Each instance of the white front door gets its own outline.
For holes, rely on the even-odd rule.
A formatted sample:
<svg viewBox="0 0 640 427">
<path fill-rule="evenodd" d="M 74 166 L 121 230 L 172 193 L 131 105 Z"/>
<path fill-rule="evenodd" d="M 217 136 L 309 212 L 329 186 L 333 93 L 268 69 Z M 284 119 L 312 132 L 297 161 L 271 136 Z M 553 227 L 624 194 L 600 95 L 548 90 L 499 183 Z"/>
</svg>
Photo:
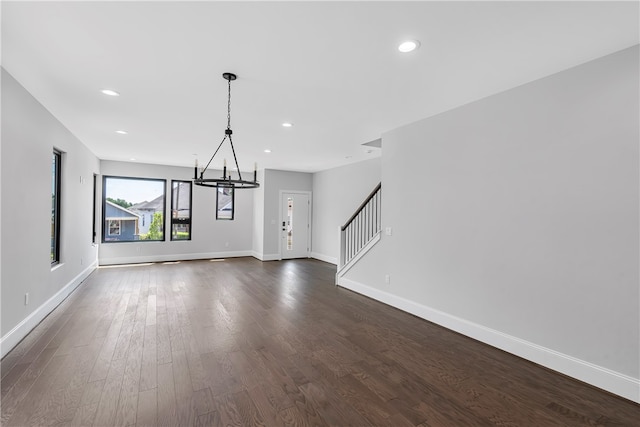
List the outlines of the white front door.
<svg viewBox="0 0 640 427">
<path fill-rule="evenodd" d="M 293 193 L 283 192 L 281 195 L 281 210 L 282 214 L 281 223 L 281 259 L 304 258 L 309 257 L 310 251 L 310 194 L 306 193 Z"/>
</svg>

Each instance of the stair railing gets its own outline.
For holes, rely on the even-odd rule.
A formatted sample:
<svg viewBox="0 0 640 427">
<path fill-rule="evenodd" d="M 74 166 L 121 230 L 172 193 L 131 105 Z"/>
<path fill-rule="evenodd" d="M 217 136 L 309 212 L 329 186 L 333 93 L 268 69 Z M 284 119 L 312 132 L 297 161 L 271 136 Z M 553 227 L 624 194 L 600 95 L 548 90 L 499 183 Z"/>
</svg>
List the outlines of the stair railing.
<svg viewBox="0 0 640 427">
<path fill-rule="evenodd" d="M 360 251 L 376 236 L 380 233 L 381 227 L 381 184 L 380 182 L 349 219 L 341 228 L 340 249 L 340 256 L 338 270 L 346 265 L 357 256 Z"/>
</svg>

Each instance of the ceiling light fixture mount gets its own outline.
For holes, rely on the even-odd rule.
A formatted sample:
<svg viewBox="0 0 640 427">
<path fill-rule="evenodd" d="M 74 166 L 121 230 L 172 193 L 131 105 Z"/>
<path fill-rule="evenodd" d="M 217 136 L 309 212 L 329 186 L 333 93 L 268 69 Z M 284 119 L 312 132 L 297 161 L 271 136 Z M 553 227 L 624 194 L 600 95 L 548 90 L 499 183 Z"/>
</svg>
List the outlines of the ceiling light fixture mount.
<svg viewBox="0 0 640 427">
<path fill-rule="evenodd" d="M 232 132 L 230 124 L 231 120 L 231 81 L 237 80 L 237 76 L 232 73 L 226 72 L 221 75 L 228 83 L 228 99 L 227 106 L 228 110 L 227 119 L 227 126 L 224 137 L 211 157 L 205 167 L 198 171 L 198 163 L 196 158 L 195 164 L 193 181 L 195 185 L 210 187 L 215 187 L 240 189 L 255 188 L 259 187 L 257 180 L 257 164 L 254 165 L 253 181 L 243 180 L 237 159 L 232 139 Z M 228 139 L 233 155 L 235 166 L 234 170 L 237 170 L 238 178 L 234 180 L 231 175 L 227 175 L 226 159 L 225 158 L 223 169 L 223 175 L 219 178 L 204 178 L 204 174 L 223 144 Z"/>
</svg>

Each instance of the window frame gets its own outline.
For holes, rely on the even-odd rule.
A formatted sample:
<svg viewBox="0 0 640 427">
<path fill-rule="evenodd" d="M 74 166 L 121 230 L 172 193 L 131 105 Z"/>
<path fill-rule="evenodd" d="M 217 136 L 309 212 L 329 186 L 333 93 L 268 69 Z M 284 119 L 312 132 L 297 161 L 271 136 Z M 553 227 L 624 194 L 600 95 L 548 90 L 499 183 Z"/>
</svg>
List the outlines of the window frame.
<svg viewBox="0 0 640 427">
<path fill-rule="evenodd" d="M 192 238 L 192 224 L 193 202 L 193 186 L 191 181 L 183 180 L 171 180 L 171 184 L 170 188 L 171 194 L 171 206 L 170 231 L 170 241 L 190 241 Z M 181 184 L 189 184 L 189 215 L 188 219 L 174 218 L 173 214 L 174 208 L 174 183 Z M 174 225 L 188 225 L 189 231 L 188 238 L 179 239 L 174 237 L 173 228 Z"/>
<path fill-rule="evenodd" d="M 105 244 L 126 243 L 157 242 L 166 242 L 166 212 L 167 190 L 167 180 L 162 178 L 153 178 L 129 176 L 103 175 L 102 180 L 102 198 L 101 231 L 102 229 L 101 243 Z M 106 214 L 107 190 L 107 179 L 115 179 L 137 181 L 150 181 L 161 182 L 163 191 L 162 216 L 162 239 L 158 239 L 150 240 L 146 239 L 130 240 L 106 240 L 106 237 L 109 236 L 106 222 L 107 222 Z M 122 232 L 122 220 L 121 222 L 121 234 Z"/>
<path fill-rule="evenodd" d="M 92 211 L 92 243 L 94 246 L 97 242 L 97 233 L 96 220 L 97 214 L 96 210 L 97 202 L 97 176 L 94 172 L 93 177 L 93 195 L 92 202 L 93 200 Z"/>
<path fill-rule="evenodd" d="M 62 165 L 62 154 L 59 150 L 53 149 L 52 156 L 52 168 L 56 168 L 52 172 L 52 198 L 56 200 L 52 200 L 51 227 L 51 265 L 53 266 L 60 263 L 60 245 L 61 201 L 61 179 L 62 175 L 61 171 Z"/>
</svg>

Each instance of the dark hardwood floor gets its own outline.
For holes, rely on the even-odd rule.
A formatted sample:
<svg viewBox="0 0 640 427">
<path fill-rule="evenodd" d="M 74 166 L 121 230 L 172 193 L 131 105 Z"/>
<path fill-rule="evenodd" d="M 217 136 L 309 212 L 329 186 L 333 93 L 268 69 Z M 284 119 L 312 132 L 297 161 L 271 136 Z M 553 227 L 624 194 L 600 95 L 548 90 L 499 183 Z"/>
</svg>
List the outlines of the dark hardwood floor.
<svg viewBox="0 0 640 427">
<path fill-rule="evenodd" d="M 65 425 L 130 426 L 260 426 L 318 425 L 353 426 L 553 426 L 640 425 L 640 406 L 333 285 L 335 267 L 315 260 L 301 260 L 263 263 L 251 258 L 100 268 L 1 361 L 1 426 Z"/>
</svg>

